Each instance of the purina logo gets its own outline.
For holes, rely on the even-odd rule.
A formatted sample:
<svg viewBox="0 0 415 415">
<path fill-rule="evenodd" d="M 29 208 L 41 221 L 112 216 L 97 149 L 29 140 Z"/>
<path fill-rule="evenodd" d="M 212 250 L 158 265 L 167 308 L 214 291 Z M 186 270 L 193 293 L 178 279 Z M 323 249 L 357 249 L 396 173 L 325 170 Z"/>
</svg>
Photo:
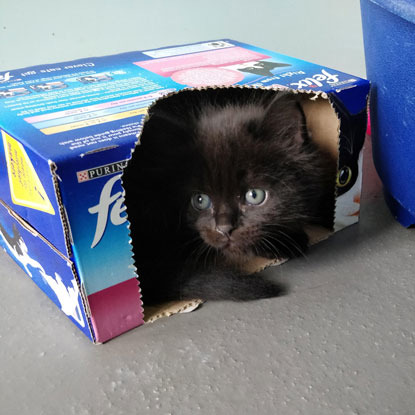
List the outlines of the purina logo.
<svg viewBox="0 0 415 415">
<path fill-rule="evenodd" d="M 127 160 L 123 160 L 117 162 L 101 166 L 95 167 L 91 169 L 86 170 L 77 172 L 77 177 L 78 183 L 80 183 L 95 179 L 113 174 L 121 171 L 125 168 L 127 164 Z"/>
<path fill-rule="evenodd" d="M 10 75 L 10 72 L 6 72 L 8 73 L 0 74 L 0 83 L 2 83 L 10 81 L 10 79 L 14 76 Z"/>
</svg>

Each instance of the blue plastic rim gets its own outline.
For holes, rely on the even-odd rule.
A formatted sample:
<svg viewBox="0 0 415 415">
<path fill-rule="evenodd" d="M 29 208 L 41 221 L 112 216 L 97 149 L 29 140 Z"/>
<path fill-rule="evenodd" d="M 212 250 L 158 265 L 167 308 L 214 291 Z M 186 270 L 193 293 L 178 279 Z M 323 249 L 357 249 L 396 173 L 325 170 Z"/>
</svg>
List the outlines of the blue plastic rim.
<svg viewBox="0 0 415 415">
<path fill-rule="evenodd" d="M 361 6 L 367 73 L 368 78 L 372 84 L 370 105 L 374 163 L 385 188 L 388 205 L 399 222 L 406 226 L 415 225 L 415 4 L 414 0 L 361 0 Z"/>
</svg>

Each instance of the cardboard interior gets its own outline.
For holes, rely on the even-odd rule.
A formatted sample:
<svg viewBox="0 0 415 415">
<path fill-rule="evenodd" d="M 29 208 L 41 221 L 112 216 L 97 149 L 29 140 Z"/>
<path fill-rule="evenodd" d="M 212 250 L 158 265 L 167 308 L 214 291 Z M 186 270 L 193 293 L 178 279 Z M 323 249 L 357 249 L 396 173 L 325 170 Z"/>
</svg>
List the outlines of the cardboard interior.
<svg viewBox="0 0 415 415">
<path fill-rule="evenodd" d="M 300 102 L 306 118 L 307 128 L 310 137 L 319 147 L 329 154 L 338 164 L 339 154 L 339 143 L 340 121 L 327 95 L 327 94 L 290 90 L 294 93 L 300 95 Z M 143 300 L 144 319 L 145 323 L 153 322 L 160 318 L 169 316 L 179 313 L 192 311 L 205 301 L 200 298 L 196 298 L 189 301 L 181 301 L 164 303 L 159 305 L 152 305 L 147 307 Z M 243 271 L 254 274 L 261 271 L 270 266 L 279 265 L 287 261 L 286 257 L 272 260 L 266 258 L 256 257 L 244 265 Z M 306 231 L 310 240 L 310 246 L 328 238 L 333 232 L 333 230 L 318 226 L 307 226 Z M 171 95 L 182 93 L 178 92 L 155 101 L 151 107 L 156 106 L 160 100 L 168 100 Z M 335 194 L 335 177 L 333 177 L 333 194 Z M 132 157 L 134 157 L 134 152 L 139 150 L 139 145 L 133 152 Z M 139 144 L 141 134 L 137 136 Z M 252 88 L 247 85 L 242 88 Z M 136 264 L 139 273 L 139 264 Z M 134 240 L 131 242 L 134 247 Z"/>
</svg>

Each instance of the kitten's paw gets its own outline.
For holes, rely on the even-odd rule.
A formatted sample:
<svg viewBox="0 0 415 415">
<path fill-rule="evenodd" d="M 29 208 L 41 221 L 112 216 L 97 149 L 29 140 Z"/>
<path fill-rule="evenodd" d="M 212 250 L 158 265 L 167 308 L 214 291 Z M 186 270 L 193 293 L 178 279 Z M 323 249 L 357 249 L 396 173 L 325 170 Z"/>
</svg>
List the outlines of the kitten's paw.
<svg viewBox="0 0 415 415">
<path fill-rule="evenodd" d="M 220 269 L 210 272 L 205 272 L 193 274 L 187 278 L 181 279 L 175 287 L 170 290 L 170 294 L 174 295 L 182 300 L 187 299 L 199 298 L 209 301 L 250 301 L 259 299 L 270 298 L 284 295 L 287 291 L 286 287 L 282 284 L 270 281 L 260 274 L 252 275 L 242 275 L 234 271 Z"/>
</svg>

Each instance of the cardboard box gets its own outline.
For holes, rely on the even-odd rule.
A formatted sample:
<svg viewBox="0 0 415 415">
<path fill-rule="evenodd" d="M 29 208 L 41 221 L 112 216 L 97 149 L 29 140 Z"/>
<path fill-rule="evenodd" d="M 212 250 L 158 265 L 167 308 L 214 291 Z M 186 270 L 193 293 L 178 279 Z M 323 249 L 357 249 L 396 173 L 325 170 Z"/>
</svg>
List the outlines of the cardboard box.
<svg viewBox="0 0 415 415">
<path fill-rule="evenodd" d="M 323 67 L 231 40 L 219 40 L 186 45 L 33 67 L 0 73 L 0 125 L 2 141 L 0 156 L 1 243 L 29 275 L 95 343 L 103 342 L 127 330 L 164 315 L 194 309 L 201 301 L 169 305 L 160 310 L 143 310 L 131 248 L 121 177 L 143 124 L 148 107 L 158 99 L 183 89 L 211 86 L 229 87 L 235 85 L 259 88 L 276 88 L 287 87 L 304 93 L 303 107 L 306 114 L 308 127 L 322 137 L 322 143 L 337 155 L 340 147 L 339 179 L 335 231 L 356 222 L 358 217 L 361 177 L 361 150 L 365 133 L 366 111 L 369 83 L 365 80 Z M 343 160 L 350 160 L 356 165 L 350 166 L 344 171 Z M 342 182 L 350 174 L 354 174 L 351 184 Z M 316 235 L 316 241 L 328 235 Z"/>
</svg>

